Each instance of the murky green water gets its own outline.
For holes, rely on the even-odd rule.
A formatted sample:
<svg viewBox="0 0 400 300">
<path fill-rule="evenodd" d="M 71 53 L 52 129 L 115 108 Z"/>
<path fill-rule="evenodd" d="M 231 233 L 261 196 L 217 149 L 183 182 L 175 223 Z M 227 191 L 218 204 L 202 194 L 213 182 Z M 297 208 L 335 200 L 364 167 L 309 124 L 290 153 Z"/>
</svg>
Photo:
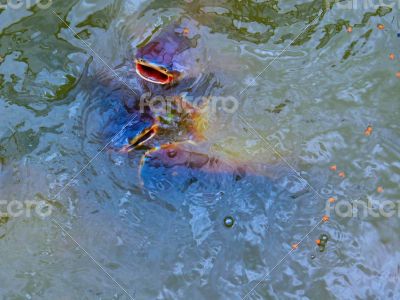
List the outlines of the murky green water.
<svg viewBox="0 0 400 300">
<path fill-rule="evenodd" d="M 321 223 L 328 197 L 336 197 L 335 204 L 346 210 L 346 201 L 373 199 L 377 204 L 392 201 L 398 210 L 399 189 L 399 79 L 396 75 L 400 70 L 399 6 L 392 9 L 358 5 L 354 10 L 341 3 L 326 5 L 315 1 L 55 1 L 45 10 L 37 6 L 0 9 L 0 198 L 9 201 L 44 200 L 52 211 L 51 217 L 43 218 L 28 209 L 19 217 L 1 217 L 0 222 L 0 294 L 3 299 L 217 299 L 365 299 L 396 299 L 400 296 L 399 215 L 388 218 L 383 215 L 347 217 L 332 210 L 329 222 Z M 106 143 L 98 136 L 106 115 L 95 81 L 107 69 L 105 63 L 113 68 L 131 65 L 133 49 L 157 29 L 182 16 L 196 23 L 204 41 L 204 72 L 212 75 L 208 92 L 213 95 L 232 95 L 240 99 L 240 107 L 234 114 L 220 113 L 208 136 L 217 151 L 264 163 L 279 162 L 287 171 L 281 182 L 286 192 L 275 192 L 259 178 L 216 190 L 205 187 L 181 191 L 178 186 L 169 193 L 152 194 L 142 188 L 137 175 L 140 153 L 129 157 L 106 150 L 97 155 Z M 324 233 L 330 237 L 324 252 L 320 252 L 315 242 Z M 228 214 L 235 218 L 233 228 L 223 227 L 223 220 Z M 369 124 L 373 127 L 372 135 L 365 136 L 364 131 Z M 303 180 L 298 179 L 286 164 L 298 171 Z M 305 181 L 309 182 L 308 192 L 301 192 Z M 291 245 L 300 242 L 298 249 L 290 253 Z M 314 19 L 304 33 L 288 46 Z M 384 24 L 385 30 L 378 30 L 377 24 Z M 395 60 L 388 59 L 390 52 L 395 54 Z"/>
</svg>

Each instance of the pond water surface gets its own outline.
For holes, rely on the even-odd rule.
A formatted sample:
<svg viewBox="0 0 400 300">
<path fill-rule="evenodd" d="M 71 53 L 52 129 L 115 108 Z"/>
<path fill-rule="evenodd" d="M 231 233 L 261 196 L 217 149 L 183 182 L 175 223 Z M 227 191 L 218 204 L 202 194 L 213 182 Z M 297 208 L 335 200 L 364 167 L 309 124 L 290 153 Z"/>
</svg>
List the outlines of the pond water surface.
<svg viewBox="0 0 400 300">
<path fill-rule="evenodd" d="M 400 138 L 400 79 L 395 76 L 400 70 L 399 7 L 350 6 L 326 1 L 156 1 L 56 0 L 47 8 L 25 5 L 0 8 L 0 198 L 7 202 L 36 200 L 46 204 L 52 216 L 42 217 L 30 210 L 17 217 L 3 215 L 0 221 L 0 298 L 5 299 L 378 299 L 398 299 L 400 270 L 399 170 Z M 196 27 L 204 44 L 201 63 L 207 95 L 232 96 L 240 103 L 234 112 L 217 111 L 207 137 L 213 151 L 265 165 L 278 165 L 280 179 L 275 183 L 267 178 L 254 177 L 231 184 L 189 184 L 184 188 L 167 178 L 152 177 L 152 189 L 144 189 L 137 174 L 142 152 L 124 155 L 105 149 L 106 142 L 99 134 L 115 106 L 105 102 L 96 81 L 112 69 L 130 72 L 136 47 L 160 29 L 180 18 L 186 18 Z M 373 199 L 376 215 L 350 214 L 349 205 L 355 201 L 366 202 Z M 377 207 L 390 200 L 397 213 L 389 217 Z M 325 233 L 330 239 L 321 253 L 316 242 Z M 230 228 L 223 226 L 225 216 L 232 216 L 236 223 Z M 178 136 L 170 135 L 167 139 L 179 140 Z M 329 214 L 329 222 L 320 221 Z M 373 131 L 364 133 L 368 125 Z M 7 206 L 2 202 L 2 213 Z"/>
</svg>

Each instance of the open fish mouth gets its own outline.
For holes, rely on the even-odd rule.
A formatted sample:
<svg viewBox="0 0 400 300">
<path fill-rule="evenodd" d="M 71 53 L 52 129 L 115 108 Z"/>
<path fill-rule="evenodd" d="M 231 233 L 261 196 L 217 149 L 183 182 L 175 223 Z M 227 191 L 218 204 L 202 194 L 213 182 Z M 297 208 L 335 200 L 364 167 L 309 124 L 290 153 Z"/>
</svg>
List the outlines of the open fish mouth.
<svg viewBox="0 0 400 300">
<path fill-rule="evenodd" d="M 174 74 L 165 68 L 154 64 L 152 64 L 142 59 L 138 59 L 135 61 L 136 67 L 136 73 L 142 78 L 147 81 L 158 84 L 164 85 L 173 82 L 174 78 Z"/>
<path fill-rule="evenodd" d="M 144 129 L 139 135 L 133 139 L 129 141 L 129 145 L 124 146 L 121 150 L 120 152 L 125 153 L 129 152 L 140 146 L 141 146 L 151 139 L 157 134 L 158 127 L 157 123 L 149 128 Z"/>
</svg>

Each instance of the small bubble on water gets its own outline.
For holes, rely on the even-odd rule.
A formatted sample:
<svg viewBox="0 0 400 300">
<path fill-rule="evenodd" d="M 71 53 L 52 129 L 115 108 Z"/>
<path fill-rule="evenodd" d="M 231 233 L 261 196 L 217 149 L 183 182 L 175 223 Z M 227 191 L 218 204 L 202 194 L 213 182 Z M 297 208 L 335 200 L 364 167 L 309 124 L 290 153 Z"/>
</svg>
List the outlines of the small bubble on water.
<svg viewBox="0 0 400 300">
<path fill-rule="evenodd" d="M 229 228 L 230 228 L 234 225 L 234 221 L 233 217 L 229 216 L 228 216 L 224 218 L 224 225 Z"/>
</svg>

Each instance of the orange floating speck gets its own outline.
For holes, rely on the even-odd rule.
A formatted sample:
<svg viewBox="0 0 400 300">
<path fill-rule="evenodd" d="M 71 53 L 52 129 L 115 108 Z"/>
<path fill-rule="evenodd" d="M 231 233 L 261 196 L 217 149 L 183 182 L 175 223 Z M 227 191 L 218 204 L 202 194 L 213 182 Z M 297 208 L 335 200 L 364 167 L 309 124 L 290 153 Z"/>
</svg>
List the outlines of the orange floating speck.
<svg viewBox="0 0 400 300">
<path fill-rule="evenodd" d="M 330 168 L 330 170 L 335 171 L 337 170 L 337 166 L 335 165 L 331 165 Z"/>
<path fill-rule="evenodd" d="M 333 203 L 337 200 L 333 197 L 331 197 L 327 200 L 331 203 Z"/>
<path fill-rule="evenodd" d="M 364 134 L 366 136 L 370 136 L 372 133 L 373 129 L 371 125 L 367 125 L 369 126 L 365 129 Z"/>
<path fill-rule="evenodd" d="M 383 191 L 383 187 L 382 186 L 378 186 L 377 189 L 377 190 L 378 193 L 382 193 Z"/>
<path fill-rule="evenodd" d="M 352 33 L 353 31 L 353 27 L 352 26 L 348 26 L 347 29 L 347 30 L 348 33 Z"/>
<path fill-rule="evenodd" d="M 187 36 L 188 35 L 189 35 L 190 30 L 188 28 L 184 28 L 183 31 L 183 35 Z"/>
<path fill-rule="evenodd" d="M 396 75 L 397 78 L 400 78 L 400 72 L 397 72 Z"/>
<path fill-rule="evenodd" d="M 379 30 L 384 30 L 385 28 L 386 27 L 382 24 L 378 24 L 377 27 Z"/>
<path fill-rule="evenodd" d="M 315 244 L 320 245 L 321 244 L 321 240 L 319 239 L 318 239 L 314 241 L 317 243 Z"/>
<path fill-rule="evenodd" d="M 347 175 L 344 174 L 346 173 L 342 171 L 338 173 L 338 176 L 343 178 Z"/>
<path fill-rule="evenodd" d="M 295 243 L 293 244 L 292 245 L 292 249 L 295 250 L 298 248 L 299 244 Z"/>
<path fill-rule="evenodd" d="M 396 59 L 395 58 L 395 54 L 394 53 L 390 53 L 389 58 L 392 60 Z"/>
<path fill-rule="evenodd" d="M 322 219 L 322 221 L 326 222 L 329 221 L 329 216 L 325 215 L 324 215 Z"/>
</svg>

